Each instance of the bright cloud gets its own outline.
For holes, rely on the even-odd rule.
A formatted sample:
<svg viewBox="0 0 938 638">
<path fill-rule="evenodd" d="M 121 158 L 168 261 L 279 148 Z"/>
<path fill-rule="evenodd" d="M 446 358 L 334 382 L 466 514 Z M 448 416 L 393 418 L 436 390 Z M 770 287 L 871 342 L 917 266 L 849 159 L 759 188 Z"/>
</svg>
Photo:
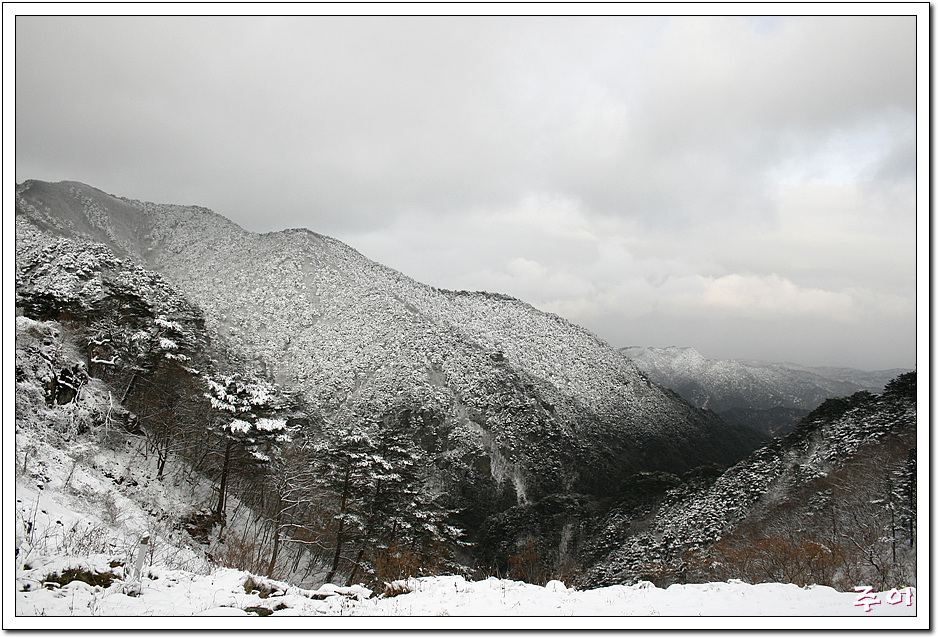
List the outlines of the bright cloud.
<svg viewBox="0 0 938 638">
<path fill-rule="evenodd" d="M 696 297 L 685 301 L 686 305 L 702 312 L 712 309 L 744 316 L 766 315 L 799 316 L 810 315 L 826 317 L 840 321 L 847 320 L 857 312 L 851 295 L 812 288 L 803 288 L 786 279 L 775 274 L 766 277 L 732 274 L 718 278 L 700 277 L 696 280 L 702 288 Z"/>
</svg>

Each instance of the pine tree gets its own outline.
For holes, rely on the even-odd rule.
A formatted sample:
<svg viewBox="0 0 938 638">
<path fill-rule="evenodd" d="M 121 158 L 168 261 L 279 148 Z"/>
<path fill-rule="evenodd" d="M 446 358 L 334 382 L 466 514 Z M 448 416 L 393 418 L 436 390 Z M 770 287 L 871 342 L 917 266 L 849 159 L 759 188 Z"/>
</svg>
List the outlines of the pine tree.
<svg viewBox="0 0 938 638">
<path fill-rule="evenodd" d="M 254 376 L 235 373 L 216 377 L 206 376 L 205 381 L 209 389 L 204 395 L 210 401 L 215 417 L 210 431 L 221 442 L 221 466 L 219 472 L 218 498 L 214 510 L 216 517 L 224 526 L 227 496 L 232 469 L 236 464 L 239 471 L 248 472 L 254 466 L 260 466 L 269 462 L 271 452 L 280 444 L 290 439 L 285 414 L 289 412 L 290 406 L 285 396 L 276 385 Z"/>
<path fill-rule="evenodd" d="M 884 388 L 883 397 L 890 398 L 902 398 L 916 400 L 917 376 L 916 371 L 911 371 L 900 375 L 886 384 Z"/>
<path fill-rule="evenodd" d="M 356 422 L 346 428 L 333 431 L 329 439 L 318 441 L 313 448 L 320 487 L 332 502 L 332 556 L 330 569 L 326 576 L 326 582 L 332 582 L 338 570 L 347 542 L 361 535 L 364 528 L 364 509 L 371 481 L 370 468 L 372 464 L 370 455 L 373 445 L 371 438 Z"/>
<path fill-rule="evenodd" d="M 337 576 L 342 559 L 352 566 L 347 580 L 352 583 L 366 566 L 366 558 L 372 564 L 397 548 L 404 548 L 420 561 L 439 553 L 441 547 L 455 543 L 462 532 L 446 523 L 449 513 L 427 491 L 427 480 L 431 470 L 428 455 L 413 442 L 415 411 L 398 407 L 390 409 L 380 421 L 358 415 L 345 428 L 336 428 L 329 439 L 321 441 L 316 448 L 317 467 L 321 488 L 331 494 L 333 503 L 332 558 L 326 581 L 330 582 Z M 356 547 L 355 559 L 344 555 L 347 550 Z"/>
<path fill-rule="evenodd" d="M 439 496 L 430 491 L 428 484 L 431 467 L 429 454 L 414 443 L 413 436 L 423 415 L 419 409 L 397 405 L 383 420 L 383 436 L 376 457 L 379 462 L 380 490 L 376 487 L 369 541 L 375 555 L 391 552 L 396 548 L 405 548 L 423 564 L 429 566 L 440 559 L 441 549 L 457 545 L 462 532 L 447 522 L 452 513 L 439 503 Z"/>
<path fill-rule="evenodd" d="M 897 511 L 897 520 L 899 527 L 899 535 L 904 537 L 903 541 L 907 541 L 909 549 L 914 548 L 915 542 L 916 512 L 916 477 L 917 453 L 916 448 L 909 448 L 904 466 L 895 472 L 895 490 L 894 499 Z"/>
</svg>

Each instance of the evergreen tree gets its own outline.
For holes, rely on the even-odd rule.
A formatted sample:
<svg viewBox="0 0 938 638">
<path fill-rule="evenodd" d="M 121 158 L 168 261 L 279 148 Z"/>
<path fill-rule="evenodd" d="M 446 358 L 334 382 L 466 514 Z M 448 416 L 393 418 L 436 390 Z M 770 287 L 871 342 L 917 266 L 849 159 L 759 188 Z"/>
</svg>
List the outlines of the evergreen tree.
<svg viewBox="0 0 938 638">
<path fill-rule="evenodd" d="M 904 466 L 895 472 L 895 485 L 894 502 L 896 503 L 897 521 L 900 536 L 910 549 L 915 545 L 916 511 L 917 452 L 916 448 L 909 448 Z"/>
<path fill-rule="evenodd" d="M 276 385 L 254 376 L 235 373 L 230 375 L 208 376 L 204 377 L 209 390 L 203 395 L 209 400 L 214 411 L 214 417 L 210 432 L 220 441 L 221 466 L 218 475 L 218 498 L 214 510 L 216 518 L 224 525 L 227 495 L 233 466 L 241 472 L 247 472 L 270 461 L 270 455 L 278 445 L 290 439 L 285 415 L 291 408 L 285 396 Z"/>
<path fill-rule="evenodd" d="M 887 398 L 902 398 L 916 400 L 917 376 L 916 371 L 911 371 L 900 375 L 888 383 L 884 388 L 883 396 Z"/>
<path fill-rule="evenodd" d="M 373 571 L 375 563 L 404 548 L 418 564 L 428 563 L 457 540 L 462 531 L 445 523 L 449 514 L 426 489 L 431 467 L 428 455 L 413 442 L 415 411 L 399 407 L 390 410 L 379 422 L 359 416 L 348 426 L 333 431 L 331 437 L 318 443 L 315 453 L 320 484 L 323 490 L 332 495 L 333 523 L 331 536 L 332 558 L 326 581 L 331 583 L 338 573 L 343 558 L 351 567 L 348 578 L 351 583 L 370 564 Z"/>
</svg>

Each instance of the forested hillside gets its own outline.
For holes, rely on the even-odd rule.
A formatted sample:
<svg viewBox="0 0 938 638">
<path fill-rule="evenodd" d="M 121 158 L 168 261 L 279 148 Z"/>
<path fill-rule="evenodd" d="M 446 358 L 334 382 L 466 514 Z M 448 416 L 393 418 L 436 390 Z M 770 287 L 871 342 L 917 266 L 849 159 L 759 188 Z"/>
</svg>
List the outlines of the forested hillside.
<svg viewBox="0 0 938 638">
<path fill-rule="evenodd" d="M 848 590 L 858 583 L 895 587 L 916 584 L 916 375 L 911 371 L 889 382 L 880 396 L 865 392 L 827 401 L 810 413 L 791 434 L 778 438 L 723 473 L 679 477 L 643 476 L 649 497 L 641 507 L 626 500 L 607 515 L 595 546 L 590 549 L 598 559 L 584 580 L 592 586 L 647 578 L 659 583 L 741 579 L 747 582 L 791 582 L 803 585 L 817 583 Z"/>
<path fill-rule="evenodd" d="M 501 575 L 542 584 L 556 578 L 591 586 L 651 580 L 660 583 L 734 578 L 851 587 L 860 579 L 888 588 L 915 584 L 915 373 L 892 380 L 879 396 L 866 392 L 824 402 L 793 431 L 744 458 L 766 440 L 752 429 L 730 425 L 647 379 L 624 354 L 565 320 L 502 294 L 432 289 L 369 260 L 340 242 L 305 230 L 253 235 L 206 209 L 122 200 L 81 184 L 28 182 L 18 188 L 16 234 L 16 408 L 18 485 L 51 485 L 80 494 L 77 477 L 98 477 L 95 495 L 118 520 L 121 499 L 149 503 L 147 521 L 206 562 L 309 585 L 330 582 L 377 584 L 423 574 Z M 73 468 L 60 477 L 44 457 Z"/>
<path fill-rule="evenodd" d="M 72 457 L 72 472 L 96 472 L 98 457 L 123 454 L 123 470 L 107 470 L 114 492 L 95 493 L 116 512 L 115 497 L 142 498 L 140 484 L 188 484 L 188 505 L 162 507 L 159 501 L 147 505 L 155 518 L 176 530 L 185 530 L 209 560 L 270 575 L 334 579 L 340 566 L 348 579 L 397 576 L 409 568 L 442 568 L 459 544 L 460 530 L 445 522 L 450 512 L 436 502 L 425 452 L 404 434 L 410 413 L 380 429 L 379 438 L 367 433 L 367 419 L 352 429 L 326 428 L 310 419 L 302 397 L 257 374 L 221 339 L 207 334 L 201 312 L 158 275 L 118 258 L 103 246 L 87 241 L 52 237 L 24 225 L 17 228 L 17 317 L 17 467 L 40 485 L 54 480 L 43 460 L 63 454 Z M 238 524 L 228 533 L 226 525 L 241 512 Z"/>
<path fill-rule="evenodd" d="M 209 407 L 222 414 L 240 415 L 240 395 L 258 387 L 277 387 L 275 406 L 244 404 L 252 417 L 218 425 L 222 432 L 209 475 L 221 476 L 234 467 L 232 441 L 266 439 L 280 409 L 297 414 L 290 436 L 303 442 L 286 451 L 250 450 L 250 456 L 266 455 L 271 463 L 297 463 L 295 450 L 317 450 L 315 480 L 299 471 L 282 488 L 338 492 L 337 532 L 326 553 L 336 569 L 355 576 L 358 553 L 379 519 L 373 493 L 391 490 L 388 475 L 401 476 L 400 494 L 414 492 L 447 526 L 464 531 L 464 548 L 448 542 L 470 564 L 505 564 L 540 533 L 537 525 L 502 526 L 497 547 L 487 540 L 493 525 L 509 509 L 554 504 L 560 532 L 539 541 L 563 562 L 575 561 L 584 509 L 591 512 L 627 475 L 641 471 L 685 471 L 711 461 L 730 465 L 764 441 L 754 430 L 732 427 L 647 380 L 626 357 L 585 330 L 515 299 L 486 292 L 453 292 L 427 287 L 372 261 L 338 241 L 302 229 L 254 235 L 205 208 L 147 203 L 111 196 L 83 184 L 27 182 L 17 189 L 18 285 L 23 313 L 34 318 L 63 317 L 59 302 L 86 304 L 87 287 L 81 267 L 51 259 L 52 255 L 100 254 L 99 278 L 107 279 L 117 260 L 128 270 L 170 286 L 198 318 L 199 338 L 183 356 L 213 360 L 211 369 L 179 360 L 179 378 L 210 385 Z M 61 300 L 51 290 L 60 285 L 55 267 L 70 272 L 73 300 Z M 130 367 L 99 372 L 106 378 L 132 388 L 134 374 Z M 387 468 L 357 467 L 359 455 L 380 457 Z M 333 516 L 292 509 L 298 521 Z M 218 519 L 225 511 L 221 497 L 211 508 Z M 127 397 L 130 412 L 138 411 L 132 391 Z M 165 322 L 189 325 L 167 313 Z M 91 324 L 94 313 L 75 319 Z M 326 450 L 338 450 L 330 461 Z"/>
</svg>

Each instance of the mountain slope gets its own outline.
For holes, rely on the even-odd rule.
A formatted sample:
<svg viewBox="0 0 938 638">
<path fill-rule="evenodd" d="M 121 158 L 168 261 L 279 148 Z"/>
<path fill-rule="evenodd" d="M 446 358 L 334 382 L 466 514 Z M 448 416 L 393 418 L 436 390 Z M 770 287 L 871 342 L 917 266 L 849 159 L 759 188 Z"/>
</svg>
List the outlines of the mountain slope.
<svg viewBox="0 0 938 638">
<path fill-rule="evenodd" d="M 303 229 L 261 234 L 250 233 L 205 208 L 155 204 L 119 198 L 78 183 L 27 182 L 17 188 L 17 225 L 48 236 L 84 237 L 163 275 L 203 312 L 206 326 L 234 350 L 248 355 L 260 371 L 303 393 L 316 418 L 335 427 L 361 422 L 376 427 L 391 414 L 416 414 L 413 438 L 434 455 L 441 489 L 464 514 L 464 527 L 475 530 L 488 515 L 552 494 L 576 492 L 604 496 L 628 474 L 644 470 L 684 471 L 706 462 L 733 463 L 758 445 L 755 433 L 725 425 L 715 414 L 697 409 L 645 378 L 625 356 L 579 327 L 515 299 L 496 294 L 445 291 L 423 285 L 366 258 L 339 241 Z"/>
<path fill-rule="evenodd" d="M 638 511 L 627 503 L 610 511 L 593 551 L 598 558 L 584 580 L 590 586 L 649 578 L 663 582 L 677 582 L 692 578 L 715 579 L 742 578 L 750 582 L 779 579 L 802 584 L 821 583 L 848 590 L 861 581 L 898 587 L 915 581 L 915 508 L 916 411 L 915 372 L 906 373 L 888 384 L 880 397 L 861 391 L 849 397 L 828 400 L 806 417 L 792 433 L 778 438 L 718 476 L 684 481 L 669 491 L 652 510 Z"/>
<path fill-rule="evenodd" d="M 295 570 L 289 582 L 262 575 L 267 556 L 254 560 L 240 552 L 239 533 L 202 545 L 186 530 L 192 504 L 210 496 L 212 489 L 184 464 L 175 464 L 161 479 L 156 460 L 128 429 L 128 413 L 113 401 L 107 383 L 82 375 L 84 352 L 71 326 L 19 316 L 16 321 L 16 395 L 15 506 L 10 502 L 15 532 L 15 610 L 17 623 L 30 616 L 206 615 L 210 616 L 403 615 L 651 615 L 915 615 L 916 589 L 875 589 L 874 606 L 864 608 L 854 590 L 838 593 L 827 587 L 771 584 L 751 585 L 738 581 L 658 588 L 650 583 L 575 591 L 554 580 L 545 587 L 491 578 L 471 582 L 460 576 L 398 580 L 385 589 L 398 595 L 377 596 L 362 586 L 338 587 L 330 582 L 310 590 L 299 584 Z M 820 419 L 852 414 L 849 420 L 870 420 L 869 396 L 832 403 L 817 414 Z M 159 313 L 175 305 L 156 279 L 138 289 Z M 245 537 L 263 533 L 254 512 L 243 511 L 238 526 Z M 67 397 L 50 380 L 74 382 L 80 376 L 81 391 Z M 914 395 L 914 385 L 893 387 L 893 397 Z M 892 433 L 879 422 L 879 442 L 889 445 Z M 93 287 L 115 274 L 96 269 Z M 118 272 L 134 271 L 131 265 L 107 261 Z M 69 240 L 54 244 L 66 256 Z M 822 502 L 813 515 L 831 513 Z M 861 450 L 871 442 L 852 437 Z M 142 536 L 150 537 L 149 547 L 139 543 Z M 45 289 L 37 284 L 26 295 Z"/>
<path fill-rule="evenodd" d="M 633 346 L 619 349 L 627 356 L 653 381 L 673 390 L 698 407 L 713 410 L 730 423 L 748 423 L 772 435 L 789 431 L 801 418 L 828 398 L 848 395 L 858 391 L 881 392 L 886 383 L 907 370 L 895 369 L 870 372 L 846 368 L 812 367 L 752 360 L 718 360 L 705 358 L 692 348 L 667 347 L 663 348 Z"/>
</svg>

